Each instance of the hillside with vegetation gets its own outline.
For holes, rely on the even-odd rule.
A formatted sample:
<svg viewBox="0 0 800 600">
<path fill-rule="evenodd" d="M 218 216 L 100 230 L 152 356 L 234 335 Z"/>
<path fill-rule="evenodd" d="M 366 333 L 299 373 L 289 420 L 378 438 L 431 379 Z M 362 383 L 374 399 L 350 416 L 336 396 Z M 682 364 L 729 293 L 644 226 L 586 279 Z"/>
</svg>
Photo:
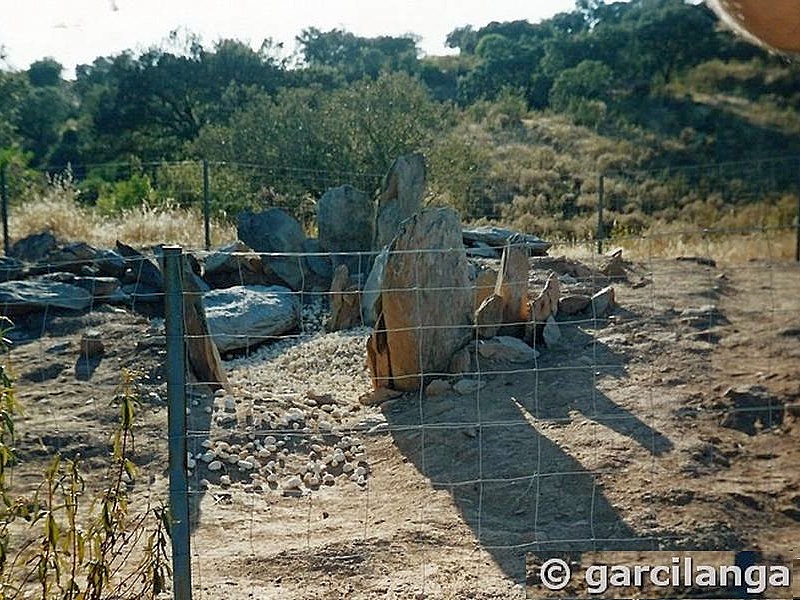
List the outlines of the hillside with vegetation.
<svg viewBox="0 0 800 600">
<path fill-rule="evenodd" d="M 161 45 L 140 53 L 130 51 L 78 66 L 71 80 L 57 61 L 44 57 L 23 71 L 0 70 L 0 164 L 5 165 L 11 201 L 34 215 L 43 200 L 73 203 L 87 218 L 118 217 L 125 211 L 196 210 L 202 201 L 202 160 L 210 164 L 215 214 L 223 221 L 245 207 L 279 204 L 305 219 L 326 187 L 348 182 L 370 191 L 398 154 L 421 150 L 428 158 L 430 202 L 454 205 L 466 220 L 494 220 L 557 239 L 589 239 L 595 235 L 599 187 L 603 185 L 606 233 L 621 236 L 673 224 L 701 227 L 789 227 L 794 217 L 800 152 L 800 64 L 747 44 L 721 28 L 708 7 L 679 0 L 633 0 L 629 2 L 578 1 L 574 9 L 541 22 L 493 22 L 481 28 L 464 25 L 448 34 L 447 43 L 458 54 L 423 57 L 413 36 L 365 38 L 340 30 L 305 29 L 297 38 L 297 53 L 288 57 L 268 39 L 257 50 L 230 38 L 207 46 L 190 33 L 176 32 Z M 63 192 L 54 195 L 53 178 Z"/>
</svg>

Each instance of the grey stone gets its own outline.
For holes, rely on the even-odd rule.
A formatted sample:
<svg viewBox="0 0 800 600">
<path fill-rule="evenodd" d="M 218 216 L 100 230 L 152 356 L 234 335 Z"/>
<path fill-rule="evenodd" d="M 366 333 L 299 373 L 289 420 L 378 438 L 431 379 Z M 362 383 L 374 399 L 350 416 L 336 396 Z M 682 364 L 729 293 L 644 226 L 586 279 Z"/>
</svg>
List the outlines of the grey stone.
<svg viewBox="0 0 800 600">
<path fill-rule="evenodd" d="M 467 229 L 463 231 L 463 239 L 466 246 L 475 246 L 479 244 L 485 244 L 492 247 L 502 248 L 510 241 L 516 245 L 521 245 L 529 249 L 530 253 L 534 256 L 543 256 L 551 246 L 551 244 L 534 235 L 525 234 L 501 227 L 487 225 L 471 229 Z"/>
<path fill-rule="evenodd" d="M 111 298 L 115 298 L 120 289 L 120 281 L 112 277 L 88 277 L 75 275 L 67 272 L 58 272 L 40 276 L 41 280 L 53 281 L 70 284 L 80 288 L 88 292 L 92 295 L 93 300 L 101 302 Z"/>
<path fill-rule="evenodd" d="M 385 268 L 388 257 L 388 247 L 385 247 L 376 257 L 366 281 L 362 293 L 362 315 L 365 325 L 370 326 L 374 325 L 377 319 L 380 308 L 379 303 Z"/>
<path fill-rule="evenodd" d="M 609 286 L 604 288 L 592 296 L 591 300 L 591 304 L 589 309 L 591 314 L 596 317 L 604 316 L 606 314 L 615 306 L 615 296 L 613 286 Z"/>
<path fill-rule="evenodd" d="M 350 273 L 368 272 L 367 256 L 336 254 L 340 253 L 365 253 L 370 251 L 373 239 L 373 205 L 368 195 L 348 185 L 330 189 L 320 198 L 317 208 L 317 215 L 319 246 L 322 251 L 332 253 L 332 265 L 334 269 L 340 264 L 346 264 Z"/>
<path fill-rule="evenodd" d="M 550 347 L 557 345 L 561 339 L 561 332 L 558 324 L 552 315 L 548 317 L 543 330 L 543 338 L 547 346 Z"/>
<path fill-rule="evenodd" d="M 237 241 L 218 249 L 207 257 L 204 264 L 203 278 L 212 288 L 225 288 L 240 285 L 262 285 L 268 283 L 264 273 L 261 257 L 250 249 L 244 242 Z"/>
<path fill-rule="evenodd" d="M 310 272 L 325 281 L 330 282 L 333 276 L 333 270 L 331 257 L 325 254 L 321 248 L 318 239 L 314 238 L 308 238 L 303 243 L 303 249 L 305 262 Z"/>
<path fill-rule="evenodd" d="M 126 270 L 123 283 L 128 284 L 136 284 L 142 287 L 142 289 L 148 288 L 163 292 L 164 286 L 163 277 L 161 272 L 155 262 L 137 250 L 117 240 L 116 248 L 119 255 L 123 257 L 126 265 Z"/>
<path fill-rule="evenodd" d="M 39 279 L 20 280 L 0 283 L 0 314 L 11 316 L 23 314 L 49 308 L 58 308 L 79 311 L 87 309 L 91 305 L 92 299 L 91 294 L 76 286 L 64 283 Z"/>
<path fill-rule="evenodd" d="M 24 262 L 35 263 L 45 259 L 52 251 L 57 249 L 58 243 L 55 237 L 52 233 L 47 231 L 36 234 L 33 234 L 19 240 L 13 244 L 9 250 L 9 255 Z"/>
<path fill-rule="evenodd" d="M 16 258 L 9 256 L 0 257 L 0 282 L 18 279 L 22 276 L 24 266 L 22 262 Z"/>
<path fill-rule="evenodd" d="M 306 238 L 300 223 L 283 210 L 276 208 L 272 208 L 260 213 L 244 212 L 239 215 L 237 231 L 239 239 L 260 254 L 267 276 L 273 274 L 293 290 L 303 289 L 304 280 L 303 259 L 303 243 Z M 281 256 L 288 253 L 291 256 Z"/>
<path fill-rule="evenodd" d="M 416 213 L 421 209 L 426 183 L 426 170 L 424 156 L 417 153 L 398 157 L 394 162 L 384 179 L 380 193 L 376 201 L 375 214 L 375 225 L 373 249 L 379 250 L 392 241 L 398 231 L 401 223 Z"/>
<path fill-rule="evenodd" d="M 557 312 L 559 315 L 570 316 L 580 313 L 586 309 L 591 302 L 591 296 L 580 294 L 568 294 L 560 298 L 558 302 L 558 308 Z"/>
<path fill-rule="evenodd" d="M 513 363 L 530 363 L 534 361 L 538 358 L 539 354 L 536 350 L 518 338 L 507 336 L 498 336 L 491 339 L 481 341 L 478 346 L 478 353 L 480 357 L 497 361 Z"/>
<path fill-rule="evenodd" d="M 102 338 L 101 332 L 94 330 L 89 330 L 84 332 L 80 341 L 80 357 L 86 359 L 94 358 L 102 355 L 105 351 L 105 347 Z"/>
<path fill-rule="evenodd" d="M 279 286 L 236 286 L 229 288 L 207 292 L 204 296 L 205 312 L 210 332 L 220 352 L 250 348 L 295 329 L 300 321 L 300 303 L 296 294 L 287 288 Z"/>
</svg>

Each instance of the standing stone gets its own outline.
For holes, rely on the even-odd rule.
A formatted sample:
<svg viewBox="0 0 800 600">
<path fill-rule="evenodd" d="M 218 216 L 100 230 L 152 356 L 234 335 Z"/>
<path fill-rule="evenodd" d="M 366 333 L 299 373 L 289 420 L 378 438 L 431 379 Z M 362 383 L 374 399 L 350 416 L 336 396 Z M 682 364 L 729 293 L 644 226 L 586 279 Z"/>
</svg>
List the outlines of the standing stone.
<svg viewBox="0 0 800 600">
<path fill-rule="evenodd" d="M 385 267 L 380 301 L 381 309 L 376 328 L 368 343 L 368 363 L 375 388 L 386 387 L 404 391 L 418 390 L 423 383 L 423 374 L 445 372 L 454 353 L 465 346 L 471 338 L 473 292 L 468 275 L 468 266 L 458 216 L 452 209 L 440 208 L 421 212 L 406 220 L 391 245 Z"/>
<path fill-rule="evenodd" d="M 425 191 L 426 173 L 425 161 L 422 153 L 401 156 L 396 159 L 384 179 L 381 192 L 376 200 L 375 209 L 375 221 L 373 249 L 379 250 L 391 242 L 403 221 L 419 211 Z"/>
<path fill-rule="evenodd" d="M 498 275 L 494 293 L 503 298 L 504 303 L 503 314 L 503 320 L 505 324 L 522 328 L 529 319 L 529 310 L 527 294 L 528 276 L 528 251 L 526 247 L 515 245 L 510 241 L 505 246 L 501 260 L 500 271 Z"/>
<path fill-rule="evenodd" d="M 475 324 L 479 338 L 487 339 L 495 336 L 503 322 L 503 315 L 505 307 L 505 303 L 502 297 L 492 293 L 475 312 Z"/>
<path fill-rule="evenodd" d="M 484 301 L 495 292 L 495 290 L 498 274 L 494 269 L 485 269 L 478 274 L 474 282 L 475 294 L 474 308 L 477 311 Z"/>
<path fill-rule="evenodd" d="M 261 258 L 268 276 L 273 275 L 293 290 L 302 290 L 304 280 L 303 259 L 302 255 L 305 235 L 299 222 L 284 211 L 278 208 L 272 208 L 260 213 L 244 212 L 239 215 L 237 230 L 239 239 L 256 252 L 262 253 Z M 297 256 L 275 256 L 270 253 L 282 254 L 286 252 Z"/>
<path fill-rule="evenodd" d="M 331 332 L 351 328 L 361 323 L 360 292 L 357 286 L 352 284 L 346 264 L 340 264 L 335 271 L 331 285 L 330 294 L 330 300 L 331 314 L 325 324 L 326 331 Z"/>
<path fill-rule="evenodd" d="M 369 268 L 367 255 L 363 256 L 337 253 L 366 253 L 370 251 L 373 239 L 373 205 L 368 195 L 348 185 L 327 190 L 318 202 L 317 217 L 320 251 L 332 253 L 333 269 L 343 263 L 347 265 L 350 273 L 366 273 Z"/>
<path fill-rule="evenodd" d="M 543 289 L 534 300 L 530 302 L 530 319 L 526 325 L 524 339 L 529 344 L 533 344 L 537 339 L 538 333 L 541 333 L 544 325 L 550 317 L 557 315 L 560 295 L 560 284 L 557 276 L 554 272 L 547 280 Z"/>
</svg>

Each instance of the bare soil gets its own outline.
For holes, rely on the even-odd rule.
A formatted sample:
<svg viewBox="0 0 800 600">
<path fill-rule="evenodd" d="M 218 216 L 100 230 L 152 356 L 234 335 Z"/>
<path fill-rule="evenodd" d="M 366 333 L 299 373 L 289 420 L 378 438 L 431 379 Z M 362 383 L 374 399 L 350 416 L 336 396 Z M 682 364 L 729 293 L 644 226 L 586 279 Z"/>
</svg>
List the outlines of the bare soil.
<svg viewBox="0 0 800 600">
<path fill-rule="evenodd" d="M 637 268 L 650 282 L 644 285 L 615 284 L 618 307 L 608 319 L 562 320 L 560 342 L 541 350 L 536 367 L 484 365 L 479 378 L 483 387 L 470 395 L 406 395 L 373 408 L 360 405 L 358 396 L 370 389 L 363 358 L 366 329 L 327 335 L 318 332 L 319 317 L 309 318 L 304 334 L 227 362 L 236 409 L 225 410 L 225 398 L 192 393 L 190 450 L 199 457 L 204 440 L 229 442 L 254 455 L 270 435 L 283 445 L 249 472 L 229 463 L 212 472 L 200 458 L 191 476 L 194 523 L 192 545 L 195 598 L 313 599 L 444 598 L 504 599 L 525 597 L 525 552 L 556 550 L 651 549 L 755 550 L 786 560 L 800 551 L 800 265 L 751 263 L 718 267 L 662 259 Z M 31 486 L 52 452 L 82 456 L 91 487 L 102 486 L 116 413 L 113 397 L 122 367 L 142 372 L 135 458 L 143 473 L 132 488 L 135 502 L 166 496 L 167 449 L 163 330 L 158 319 L 104 307 L 84 316 L 50 314 L 18 322 L 10 357 L 25 415 L 17 424 L 22 462 L 15 471 L 14 486 Z M 329 466 L 336 484 L 307 485 L 297 494 L 281 492 L 286 480 L 344 441 L 359 447 L 353 462 L 365 470 L 363 485 Z M 79 357 L 79 338 L 86 328 L 100 330 L 107 351 L 91 364 Z M 277 484 L 265 479 L 274 471 Z"/>
</svg>

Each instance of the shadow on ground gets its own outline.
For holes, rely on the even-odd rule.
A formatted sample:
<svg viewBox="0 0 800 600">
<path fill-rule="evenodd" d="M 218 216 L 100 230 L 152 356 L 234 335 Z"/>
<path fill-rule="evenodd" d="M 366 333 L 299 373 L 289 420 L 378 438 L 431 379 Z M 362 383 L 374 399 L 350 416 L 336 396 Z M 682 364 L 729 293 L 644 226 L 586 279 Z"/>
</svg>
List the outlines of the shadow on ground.
<svg viewBox="0 0 800 600">
<path fill-rule="evenodd" d="M 544 433 L 546 428 L 559 423 L 566 426 L 581 415 L 622 435 L 655 456 L 671 451 L 673 443 L 631 412 L 613 402 L 594 385 L 598 372 L 624 377 L 624 360 L 574 325 L 561 324 L 565 342 L 561 350 L 544 350 L 534 371 L 500 374 L 495 370 L 481 372 L 490 383 L 471 397 L 453 395 L 425 398 L 420 402 L 394 401 L 383 409 L 398 447 L 435 488 L 448 490 L 479 543 L 490 552 L 507 575 L 520 583 L 525 580 L 525 555 L 527 551 L 653 549 L 653 540 L 639 537 L 607 500 L 595 475 Z"/>
</svg>

